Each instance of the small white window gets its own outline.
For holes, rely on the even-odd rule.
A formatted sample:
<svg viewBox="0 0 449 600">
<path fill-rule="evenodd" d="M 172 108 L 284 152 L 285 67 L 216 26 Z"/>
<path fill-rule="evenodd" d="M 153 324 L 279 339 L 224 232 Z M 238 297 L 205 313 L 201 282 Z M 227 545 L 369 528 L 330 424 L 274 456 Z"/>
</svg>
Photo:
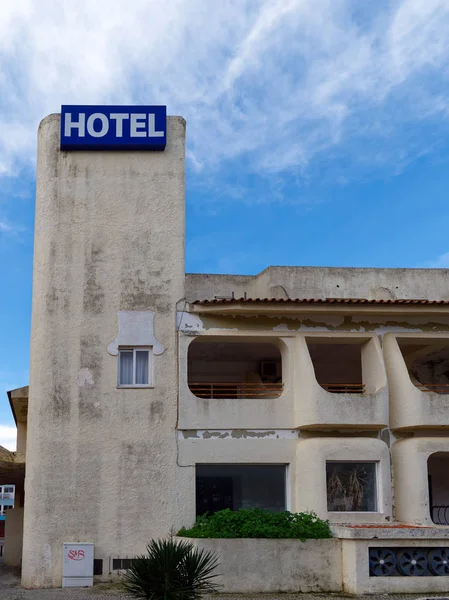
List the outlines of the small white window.
<svg viewBox="0 0 449 600">
<path fill-rule="evenodd" d="M 4 493 L 12 493 L 14 492 L 14 488 L 12 487 L 4 487 Z"/>
<path fill-rule="evenodd" d="M 152 384 L 151 369 L 151 351 L 147 348 L 128 348 L 119 350 L 119 358 L 118 383 L 119 387 L 150 387 Z"/>
</svg>

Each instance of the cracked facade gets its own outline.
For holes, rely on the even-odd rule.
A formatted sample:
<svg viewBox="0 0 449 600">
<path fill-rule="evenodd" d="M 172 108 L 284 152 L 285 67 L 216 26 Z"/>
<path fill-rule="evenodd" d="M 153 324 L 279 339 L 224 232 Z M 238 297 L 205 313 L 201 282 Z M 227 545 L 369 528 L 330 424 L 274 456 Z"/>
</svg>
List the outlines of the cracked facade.
<svg viewBox="0 0 449 600">
<path fill-rule="evenodd" d="M 189 525 L 204 511 L 250 506 L 291 511 L 311 510 L 335 524 L 445 525 L 449 493 L 449 304 L 395 304 L 394 299 L 449 300 L 446 269 L 370 269 L 270 267 L 256 276 L 184 274 L 184 191 L 185 123 L 181 117 L 168 117 L 168 143 L 165 152 L 60 152 L 59 147 L 59 115 L 49 115 L 39 126 L 30 383 L 28 387 L 11 391 L 10 400 L 17 424 L 21 474 L 15 482 L 21 502 L 7 514 L 5 562 L 22 565 L 22 582 L 27 587 L 61 586 L 63 542 L 94 542 L 96 561 L 102 561 L 102 579 L 109 579 L 115 559 L 140 555 L 151 538 L 167 535 Z M 374 304 L 325 302 L 329 298 L 380 300 Z M 320 299 L 324 302 L 287 302 L 297 298 Z M 235 298 L 232 302 L 203 303 L 217 298 Z M 26 450 L 26 478 L 23 484 L 23 456 Z"/>
</svg>

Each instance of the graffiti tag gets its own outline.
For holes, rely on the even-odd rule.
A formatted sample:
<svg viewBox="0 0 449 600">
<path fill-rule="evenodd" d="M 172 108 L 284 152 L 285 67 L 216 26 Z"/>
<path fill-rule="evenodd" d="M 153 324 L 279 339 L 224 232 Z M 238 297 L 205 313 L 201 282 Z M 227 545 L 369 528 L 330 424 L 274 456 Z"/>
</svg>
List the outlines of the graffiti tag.
<svg viewBox="0 0 449 600">
<path fill-rule="evenodd" d="M 68 557 L 69 559 L 77 561 L 82 560 L 85 558 L 85 554 L 84 550 L 76 550 L 72 549 L 68 551 Z"/>
</svg>

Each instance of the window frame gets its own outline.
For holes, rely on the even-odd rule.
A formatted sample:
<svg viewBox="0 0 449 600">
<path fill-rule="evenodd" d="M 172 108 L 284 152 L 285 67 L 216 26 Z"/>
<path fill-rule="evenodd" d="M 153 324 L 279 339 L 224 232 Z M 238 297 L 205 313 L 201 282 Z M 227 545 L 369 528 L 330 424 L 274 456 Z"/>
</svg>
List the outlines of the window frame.
<svg viewBox="0 0 449 600">
<path fill-rule="evenodd" d="M 153 364 L 152 357 L 152 347 L 148 346 L 131 346 L 127 347 L 123 346 L 118 348 L 117 375 L 117 388 L 124 389 L 128 388 L 135 389 L 144 389 L 153 388 L 153 373 L 152 368 Z M 120 366 L 122 352 L 129 352 L 133 351 L 133 383 L 124 384 L 120 383 Z M 137 363 L 136 358 L 136 351 L 148 351 L 148 383 L 144 384 L 135 384 L 136 376 L 136 367 Z"/>
<path fill-rule="evenodd" d="M 326 509 L 329 515 L 349 514 L 362 515 L 375 515 L 382 514 L 381 505 L 382 492 L 381 487 L 381 460 L 347 459 L 341 460 L 337 459 L 332 460 L 325 460 L 325 481 L 326 503 Z M 340 511 L 330 510 L 327 501 L 327 465 L 330 464 L 352 464 L 350 463 L 359 464 L 357 463 L 374 464 L 375 466 L 375 484 L 374 488 L 375 494 L 375 501 L 376 511 Z"/>
</svg>

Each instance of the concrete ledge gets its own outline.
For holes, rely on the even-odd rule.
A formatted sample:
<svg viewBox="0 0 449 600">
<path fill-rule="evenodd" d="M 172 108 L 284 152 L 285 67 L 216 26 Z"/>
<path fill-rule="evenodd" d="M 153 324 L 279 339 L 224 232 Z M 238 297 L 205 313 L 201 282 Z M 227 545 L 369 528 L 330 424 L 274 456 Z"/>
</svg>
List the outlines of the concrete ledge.
<svg viewBox="0 0 449 600">
<path fill-rule="evenodd" d="M 308 540 L 304 541 L 288 539 L 205 539 L 177 538 L 188 540 L 200 548 L 216 552 L 219 556 L 220 564 L 218 568 L 220 575 L 216 581 L 221 587 L 220 592 L 231 593 L 315 592 L 342 592 L 342 574 L 341 541 L 336 539 Z"/>
<path fill-rule="evenodd" d="M 436 540 L 449 539 L 449 527 L 445 526 L 429 526 L 417 527 L 410 525 L 408 527 L 393 525 L 387 526 L 360 526 L 342 525 L 331 525 L 332 534 L 337 538 L 344 539 L 379 539 L 383 540 L 398 539 L 404 540 L 417 539 Z"/>
</svg>

